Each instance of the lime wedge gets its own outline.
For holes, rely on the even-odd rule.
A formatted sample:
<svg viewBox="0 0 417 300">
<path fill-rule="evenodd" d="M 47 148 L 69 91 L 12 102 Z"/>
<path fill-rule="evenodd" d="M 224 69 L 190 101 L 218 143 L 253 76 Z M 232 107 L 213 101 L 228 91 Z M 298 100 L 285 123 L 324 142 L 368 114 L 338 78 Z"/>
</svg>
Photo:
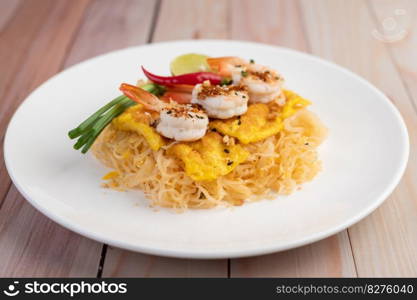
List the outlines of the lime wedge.
<svg viewBox="0 0 417 300">
<path fill-rule="evenodd" d="M 174 75 L 178 75 L 197 72 L 209 71 L 209 67 L 206 60 L 208 56 L 200 54 L 191 53 L 185 54 L 177 57 L 171 62 L 170 67 L 171 73 Z"/>
</svg>

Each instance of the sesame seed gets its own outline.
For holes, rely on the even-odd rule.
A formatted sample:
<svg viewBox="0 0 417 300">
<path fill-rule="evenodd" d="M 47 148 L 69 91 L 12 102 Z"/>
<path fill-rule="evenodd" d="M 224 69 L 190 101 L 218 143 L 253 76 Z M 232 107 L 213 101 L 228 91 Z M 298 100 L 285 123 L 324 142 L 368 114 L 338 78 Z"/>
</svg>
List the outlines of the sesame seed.
<svg viewBox="0 0 417 300">
<path fill-rule="evenodd" d="M 228 166 L 232 165 L 233 163 L 234 162 L 229 160 L 227 163 Z"/>
<path fill-rule="evenodd" d="M 235 93 L 243 91 L 247 91 L 246 87 L 242 85 L 232 86 L 225 86 L 210 85 L 206 86 L 203 86 L 201 90 L 198 94 L 198 99 L 203 100 L 207 98 L 208 97 L 213 97 L 223 95 L 230 95 L 231 92 L 235 92 Z"/>
<path fill-rule="evenodd" d="M 225 154 L 226 153 L 230 153 L 231 152 L 227 149 L 224 149 Z"/>
</svg>

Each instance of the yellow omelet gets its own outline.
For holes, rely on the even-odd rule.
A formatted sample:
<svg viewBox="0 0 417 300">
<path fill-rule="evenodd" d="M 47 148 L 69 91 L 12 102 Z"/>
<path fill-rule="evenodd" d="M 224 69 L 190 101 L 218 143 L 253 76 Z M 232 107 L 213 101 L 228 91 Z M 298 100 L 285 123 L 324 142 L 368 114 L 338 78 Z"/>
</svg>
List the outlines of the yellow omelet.
<svg viewBox="0 0 417 300">
<path fill-rule="evenodd" d="M 183 161 L 186 173 L 195 181 L 209 181 L 230 173 L 234 168 L 247 159 L 249 152 L 238 144 L 232 145 L 226 145 L 223 141 L 223 137 L 218 133 L 210 131 L 201 139 L 194 142 L 183 142 L 175 144 L 167 149 L 168 153 Z M 291 116 L 300 109 L 310 104 L 310 102 L 291 91 L 285 90 L 286 103 L 281 109 L 275 104 L 265 104 L 259 103 L 250 105 L 247 112 L 243 116 L 222 120 L 218 119 L 210 122 L 209 127 L 225 135 L 237 138 L 243 145 L 259 141 L 278 133 L 283 127 L 283 120 Z M 142 105 L 138 104 L 130 108 L 113 120 L 112 124 L 119 130 L 133 131 L 143 136 L 148 143 L 151 149 L 156 151 L 166 144 L 166 140 L 149 124 L 157 117 L 156 113 L 145 112 Z"/>
<path fill-rule="evenodd" d="M 270 112 L 268 105 L 259 103 L 260 104 L 254 104 L 249 106 L 247 111 L 244 115 L 225 120 L 215 120 L 209 123 L 210 128 L 214 128 L 223 134 L 237 138 L 242 143 L 246 144 L 262 140 L 279 132 L 282 128 L 282 122 L 280 118 L 276 117 L 269 120 L 268 116 Z"/>
<path fill-rule="evenodd" d="M 138 104 L 129 108 L 124 112 L 112 121 L 113 126 L 119 130 L 130 131 L 136 132 L 144 137 L 148 143 L 151 149 L 156 151 L 165 145 L 165 140 L 149 123 L 152 118 L 152 113 L 144 111 L 142 105 Z"/>
<path fill-rule="evenodd" d="M 201 139 L 194 142 L 185 142 L 176 144 L 168 149 L 168 154 L 173 155 L 180 159 L 184 162 L 186 174 L 196 181 L 213 180 L 229 173 L 238 165 L 246 160 L 249 154 L 241 145 L 227 145 L 224 143 L 221 135 L 215 132 L 209 132 Z"/>
<path fill-rule="evenodd" d="M 308 100 L 289 90 L 284 90 L 284 94 L 286 99 L 286 102 L 283 107 L 280 117 L 283 120 L 293 115 L 299 110 L 311 104 L 312 103 Z"/>
<path fill-rule="evenodd" d="M 209 123 L 210 128 L 214 128 L 221 133 L 230 136 L 235 137 L 244 144 L 247 144 L 260 141 L 278 133 L 283 127 L 283 120 L 291 116 L 300 109 L 310 104 L 311 102 L 290 91 L 286 90 L 284 92 L 286 98 L 286 102 L 282 108 L 282 110 L 277 112 L 278 109 L 276 105 L 272 104 L 265 104 L 259 103 L 250 105 L 247 111 L 244 115 L 224 120 L 215 120 Z"/>
</svg>

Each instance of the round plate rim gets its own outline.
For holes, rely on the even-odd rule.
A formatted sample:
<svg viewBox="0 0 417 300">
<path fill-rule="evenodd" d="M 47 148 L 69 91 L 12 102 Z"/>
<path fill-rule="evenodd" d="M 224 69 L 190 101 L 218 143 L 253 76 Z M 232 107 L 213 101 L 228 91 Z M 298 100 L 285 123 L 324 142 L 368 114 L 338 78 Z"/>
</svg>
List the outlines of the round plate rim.
<svg viewBox="0 0 417 300">
<path fill-rule="evenodd" d="M 340 232 L 364 218 L 370 214 L 383 203 L 386 198 L 391 194 L 400 181 L 406 169 L 410 150 L 408 130 L 400 113 L 393 103 L 389 100 L 387 96 L 367 80 L 351 71 L 334 63 L 319 57 L 292 49 L 283 47 L 253 42 L 235 40 L 205 39 L 199 40 L 180 40 L 149 44 L 129 47 L 108 52 L 82 61 L 54 75 L 42 83 L 25 98 L 14 113 L 8 125 L 5 136 L 3 145 L 5 165 L 12 181 L 18 190 L 30 204 L 43 214 L 55 222 L 68 229 L 93 240 L 117 247 L 137 252 L 168 257 L 199 259 L 216 259 L 245 257 L 262 255 L 292 249 L 318 241 Z M 16 121 L 17 116 L 22 109 L 28 102 L 27 100 L 39 89 L 44 85 L 65 73 L 83 64 L 90 63 L 105 56 L 125 51 L 131 51 L 138 48 L 149 48 L 170 45 L 179 43 L 209 43 L 245 45 L 258 46 L 296 54 L 336 69 L 352 77 L 365 85 L 383 99 L 390 108 L 401 129 L 401 133 L 404 138 L 404 146 L 397 172 L 393 175 L 393 179 L 368 207 L 338 226 L 325 230 L 320 231 L 298 240 L 288 243 L 284 246 L 275 246 L 246 248 L 242 250 L 216 250 L 202 251 L 182 249 L 180 250 L 174 250 L 166 248 L 157 248 L 149 246 L 140 246 L 114 240 L 80 227 L 70 221 L 65 219 L 44 207 L 29 195 L 16 177 L 8 159 L 8 143 L 10 132 Z"/>
</svg>

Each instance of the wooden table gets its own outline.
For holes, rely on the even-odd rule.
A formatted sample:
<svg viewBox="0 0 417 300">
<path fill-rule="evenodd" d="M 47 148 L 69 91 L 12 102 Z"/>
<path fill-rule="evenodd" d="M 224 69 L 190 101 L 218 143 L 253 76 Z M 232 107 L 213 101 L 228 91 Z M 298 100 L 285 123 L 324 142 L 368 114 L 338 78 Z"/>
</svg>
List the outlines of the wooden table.
<svg viewBox="0 0 417 300">
<path fill-rule="evenodd" d="M 402 114 L 410 132 L 411 152 L 408 168 L 399 186 L 380 208 L 361 222 L 334 236 L 304 247 L 279 253 L 251 258 L 223 260 L 192 260 L 165 258 L 135 253 L 107 246 L 80 236 L 61 227 L 36 211 L 18 192 L 8 176 L 3 159 L 0 160 L 0 276 L 129 277 L 225 277 L 342 276 L 346 277 L 387 276 L 417 276 L 417 35 L 416 17 L 417 1 L 369 0 L 319 0 L 282 1 L 162 0 L 0 0 L 0 132 L 2 140 L 9 120 L 19 104 L 37 86 L 56 73 L 82 60 L 113 50 L 135 45 L 168 40 L 210 38 L 249 40 L 288 47 L 311 53 L 342 65 L 366 78 L 386 93 Z"/>
</svg>

